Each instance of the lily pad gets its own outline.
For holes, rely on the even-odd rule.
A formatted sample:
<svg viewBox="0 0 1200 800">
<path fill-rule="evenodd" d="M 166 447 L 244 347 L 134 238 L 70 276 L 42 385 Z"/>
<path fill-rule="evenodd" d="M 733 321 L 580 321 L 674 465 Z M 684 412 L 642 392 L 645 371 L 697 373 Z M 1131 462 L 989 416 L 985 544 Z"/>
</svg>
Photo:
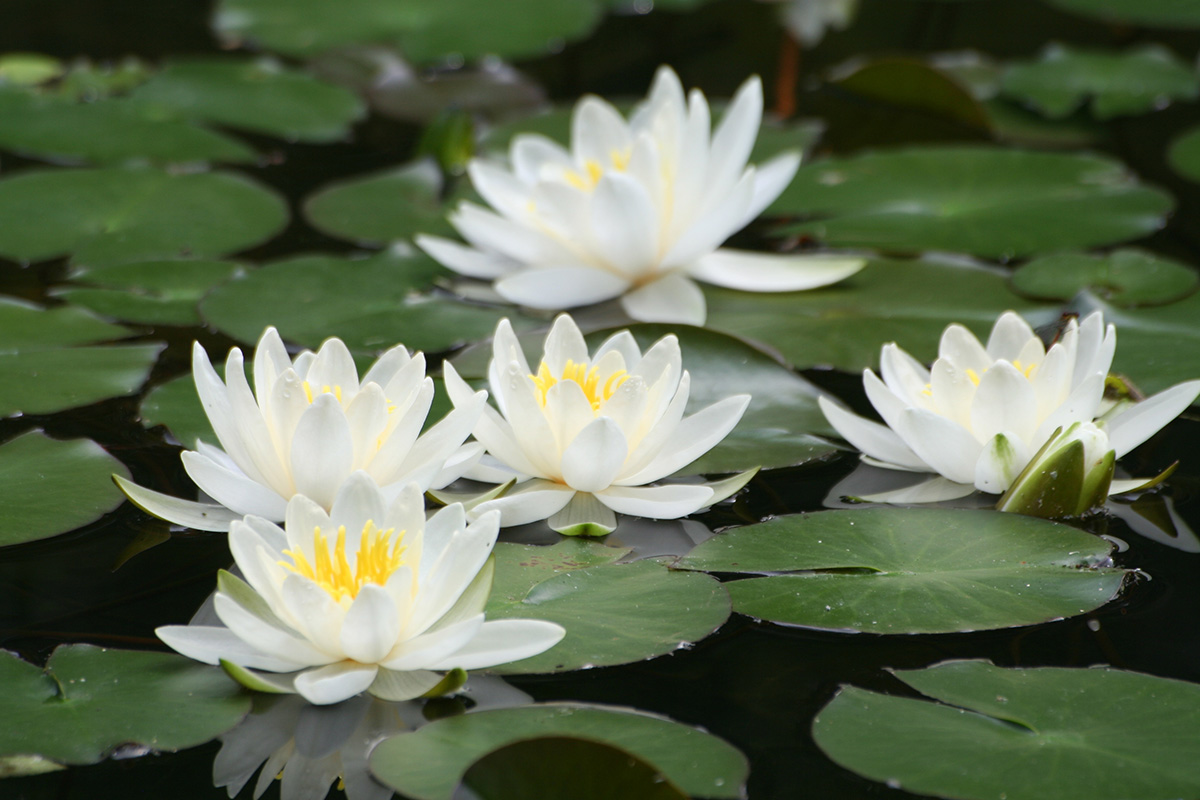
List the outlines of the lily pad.
<svg viewBox="0 0 1200 800">
<path fill-rule="evenodd" d="M 708 326 L 766 345 L 795 367 L 830 366 L 851 372 L 877 367 L 881 345 L 894 340 L 918 359 L 928 362 L 936 358 L 938 341 L 946 326 L 957 321 L 985 338 L 999 314 L 1011 309 L 1035 318 L 1040 306 L 1011 293 L 1002 274 L 974 268 L 928 262 L 872 260 L 863 270 L 836 285 L 803 292 L 763 294 L 705 287 L 708 309 Z M 1058 307 L 1042 306 L 1048 321 L 1058 316 Z"/>
<path fill-rule="evenodd" d="M 452 230 L 446 220 L 446 209 L 439 197 L 442 184 L 440 172 L 432 161 L 425 160 L 391 170 L 330 185 L 310 196 L 304 203 L 304 214 L 314 227 L 330 235 L 362 243 L 381 244 L 400 239 L 408 239 L 419 233 L 447 234 Z"/>
<path fill-rule="evenodd" d="M 962 146 L 881 151 L 806 165 L 770 208 L 772 213 L 801 215 L 806 221 L 786 227 L 787 232 L 813 237 L 833 247 L 861 247 L 907 253 L 934 250 L 1005 259 L 1048 250 L 1084 248 L 1139 238 L 1160 229 L 1173 204 L 1169 195 L 1140 183 L 1121 163 L 1099 155 L 1046 153 L 1018 149 Z"/>
<path fill-rule="evenodd" d="M 113 472 L 129 478 L 128 470 L 122 464 L 89 439 L 53 440 L 34 430 L 0 445 L 0 485 L 4 486 L 4 513 L 0 515 L 0 547 L 51 537 L 89 524 L 120 505 L 125 499 L 110 478 Z"/>
<path fill-rule="evenodd" d="M 152 169 L 110 169 L 31 170 L 0 180 L 0 217 L 6 221 L 0 232 L 0 255 L 29 263 L 69 255 L 76 262 L 92 266 L 131 261 L 182 257 L 217 257 L 258 244 L 281 230 L 287 221 L 286 203 L 278 195 L 243 177 L 226 173 L 172 174 Z"/>
<path fill-rule="evenodd" d="M 365 116 L 365 106 L 355 94 L 300 71 L 288 69 L 269 59 L 223 58 L 198 58 L 168 62 L 160 72 L 134 91 L 132 101 L 150 111 L 261 133 L 295 141 L 326 142 L 346 138 L 351 125 Z"/>
<path fill-rule="evenodd" d="M 413 61 L 433 61 L 453 54 L 469 61 L 489 54 L 509 58 L 541 54 L 590 32 L 602 15 L 596 0 L 511 0 L 500 5 L 489 0 L 348 0 L 336 3 L 325 0 L 221 0 L 214 23 L 220 35 L 231 43 L 249 39 L 268 49 L 291 56 L 309 57 L 337 47 L 358 44 L 399 44 Z"/>
<path fill-rule="evenodd" d="M 707 636 L 723 624 L 730 612 L 728 598 L 721 584 L 708 576 L 671 571 L 651 559 L 625 564 L 611 564 L 628 551 L 579 540 L 565 540 L 547 547 L 499 543 L 495 548 L 496 570 L 492 592 L 485 613 L 489 619 L 532 618 L 554 621 L 566 628 L 567 635 L 559 644 L 540 655 L 499 667 L 495 671 L 508 674 L 555 672 L 635 662 L 666 654 Z"/>
<path fill-rule="evenodd" d="M 1200 283 L 1200 278 L 1194 270 L 1183 264 L 1142 250 L 1128 248 L 1101 255 L 1066 253 L 1038 257 L 1016 270 L 1011 278 L 1013 288 L 1022 295 L 1043 300 L 1068 300 L 1080 291 L 1085 289 L 1115 305 L 1124 306 L 1156 305 L 1173 302 L 1192 293 Z"/>
<path fill-rule="evenodd" d="M 676 566 L 713 572 L 773 574 L 727 583 L 735 612 L 776 622 L 837 631 L 883 633 L 945 633 L 1032 625 L 1091 611 L 1116 597 L 1129 571 L 1108 566 L 1111 546 L 1107 541 L 1064 525 L 1019 515 L 971 510 L 899 509 L 888 508 L 822 512 L 784 517 L 732 530 L 700 544 Z"/>
<path fill-rule="evenodd" d="M 1057 118 L 1066 117 L 1090 101 L 1091 113 L 1102 119 L 1157 110 L 1176 100 L 1195 98 L 1200 92 L 1200 86 L 1195 71 L 1162 45 L 1147 45 L 1121 52 L 1074 48 L 1053 42 L 1044 49 L 1037 61 L 1012 63 L 1004 74 L 1001 84 L 1005 93 L 1032 105 L 1048 116 Z"/>
<path fill-rule="evenodd" d="M 457 784 L 473 762 L 490 752 L 517 741 L 546 736 L 568 736 L 588 739 L 624 749 L 655 767 L 690 796 L 721 799 L 742 797 L 749 767 L 741 753 L 718 737 L 665 718 L 631 709 L 570 703 L 551 703 L 469 713 L 438 720 L 410 733 L 403 733 L 385 740 L 372 751 L 369 765 L 376 778 L 403 795 L 417 800 L 450 800 Z"/>
<path fill-rule="evenodd" d="M 1190 0 L 1047 0 L 1052 5 L 1065 10 L 1111 22 L 1130 23 L 1167 28 L 1200 28 L 1200 6 Z"/>
<path fill-rule="evenodd" d="M 1200 685 L 1111 668 L 1074 669 L 1060 668 L 1005 669 L 981 661 L 956 661 L 918 670 L 897 670 L 895 676 L 938 703 L 844 687 L 813 721 L 813 737 L 820 748 L 838 764 L 859 774 L 915 794 L 972 800 L 1040 800 L 1051 796 L 1059 800 L 1167 800 L 1200 795 L 1200 762 L 1193 756 L 1200 751 Z"/>
<path fill-rule="evenodd" d="M 1167 153 L 1168 161 L 1175 171 L 1184 177 L 1200 183 L 1200 127 L 1193 127 L 1173 141 Z"/>
<path fill-rule="evenodd" d="M 0 417 L 15 414 L 43 414 L 90 404 L 107 398 L 133 393 L 144 383 L 162 348 L 160 344 L 72 346 L 122 337 L 129 333 L 123 328 L 103 322 L 84 310 L 67 307 L 45 309 L 18 301 L 0 298 Z"/>
<path fill-rule="evenodd" d="M 109 650 L 87 645 L 63 645 L 51 655 L 45 671 L 6 651 L 0 651 L 0 711 L 6 723 L 0 730 L 0 755 L 36 755 L 66 764 L 88 764 L 98 762 L 119 745 L 140 744 L 157 751 L 173 751 L 198 745 L 235 726 L 250 709 L 250 698 L 218 668 L 201 665 L 175 654 Z"/>
<path fill-rule="evenodd" d="M 419 296 L 414 293 L 443 270 L 425 254 L 387 252 L 361 259 L 348 259 L 330 256 L 308 256 L 272 263 L 216 288 L 201 302 L 201 315 L 210 325 L 244 342 L 255 342 L 267 324 L 274 324 L 284 338 L 315 349 L 328 336 L 339 336 L 353 350 L 375 352 L 402 342 L 410 348 L 436 353 L 490 334 L 501 317 L 508 316 L 520 327 L 519 316 L 513 310 L 468 304 L 439 296 Z"/>
<path fill-rule="evenodd" d="M 29 156 L 61 162 L 111 164 L 138 161 L 163 164 L 215 161 L 230 162 L 250 162 L 256 158 L 255 151 L 241 142 L 183 121 L 161 118 L 123 99 L 104 99 L 89 103 L 76 103 L 57 96 L 38 95 L 31 92 L 0 87 L 0 147 Z"/>
<path fill-rule="evenodd" d="M 107 317 L 148 325 L 199 325 L 201 321 L 197 308 L 199 301 L 211 288 L 235 275 L 242 267 L 234 262 L 212 261 L 175 260 L 122 264 L 88 270 L 72 284 L 51 289 L 50 294 Z"/>
</svg>

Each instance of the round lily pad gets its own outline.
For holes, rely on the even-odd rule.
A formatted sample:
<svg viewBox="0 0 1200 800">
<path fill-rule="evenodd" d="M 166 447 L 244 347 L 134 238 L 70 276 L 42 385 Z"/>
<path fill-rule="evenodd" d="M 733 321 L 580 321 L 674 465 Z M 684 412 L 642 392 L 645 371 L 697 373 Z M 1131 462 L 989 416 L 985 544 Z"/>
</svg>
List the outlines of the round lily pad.
<svg viewBox="0 0 1200 800">
<path fill-rule="evenodd" d="M 552 703 L 483 711 L 445 718 L 385 740 L 372 751 L 368 765 L 376 778 L 403 795 L 417 800 L 450 800 L 455 787 L 473 762 L 490 752 L 517 741 L 546 736 L 569 736 L 600 742 L 626 750 L 649 763 L 690 796 L 719 799 L 743 797 L 748 766 L 743 755 L 718 737 L 665 718 L 634 710 L 570 703 Z"/>
<path fill-rule="evenodd" d="M 123 328 L 103 322 L 84 310 L 67 307 L 44 309 L 17 300 L 0 299 L 0 415 L 50 413 L 132 393 L 144 383 L 162 348 L 160 344 L 140 344 L 73 346 L 122 337 L 129 333 Z"/>
<path fill-rule="evenodd" d="M 570 539 L 548 547 L 499 543 L 495 548 L 496 570 L 492 592 L 485 613 L 489 619 L 514 618 L 545 619 L 562 625 L 568 633 L 558 645 L 539 655 L 494 669 L 505 674 L 556 672 L 639 661 L 668 653 L 713 633 L 729 616 L 729 600 L 721 584 L 708 576 L 671 571 L 651 559 L 621 565 L 613 563 L 628 551 Z"/>
<path fill-rule="evenodd" d="M 309 197 L 304 203 L 304 213 L 313 226 L 331 235 L 358 242 L 380 244 L 400 239 L 408 239 L 419 233 L 447 234 L 451 229 L 446 220 L 446 207 L 440 202 L 441 175 L 435 163 L 426 160 L 372 175 L 330 185 Z"/>
<path fill-rule="evenodd" d="M 514 311 L 464 303 L 437 296 L 419 296 L 414 293 L 443 270 L 424 254 L 387 252 L 361 259 L 348 259 L 330 256 L 311 256 L 275 262 L 214 289 L 201 303 L 201 316 L 212 326 L 244 342 L 255 342 L 266 325 L 275 325 L 284 338 L 314 349 L 328 336 L 340 336 L 351 349 L 374 352 L 401 343 L 411 348 L 435 353 L 491 334 L 501 317 L 519 318 Z"/>
<path fill-rule="evenodd" d="M 844 686 L 813 722 L 813 737 L 820 748 L 838 764 L 861 775 L 916 794 L 968 800 L 1040 800 L 1051 796 L 1059 800 L 1166 800 L 1200 795 L 1200 762 L 1193 756 L 1200 751 L 1200 685 L 1108 668 L 1075 669 L 1059 668 L 1005 669 L 980 661 L 955 661 L 919 670 L 897 670 L 895 676 L 936 702 L 881 694 Z"/>
<path fill-rule="evenodd" d="M 1184 177 L 1200 183 L 1200 127 L 1195 127 L 1190 129 L 1173 141 L 1168 150 L 1167 155 L 1168 161 L 1175 171 Z"/>
<path fill-rule="evenodd" d="M 1130 23 L 1167 28 L 1200 28 L 1200 6 L 1190 0 L 1047 0 L 1051 5 L 1086 16 L 1096 17 L 1109 22 Z"/>
<path fill-rule="evenodd" d="M 6 651 L 0 651 L 0 713 L 6 724 L 0 727 L 0 755 L 35 755 L 66 764 L 96 763 L 117 746 L 136 743 L 158 751 L 173 751 L 198 745 L 235 726 L 250 709 L 250 698 L 218 668 L 202 665 L 175 654 L 109 650 L 87 645 L 65 645 L 55 649 L 44 670 Z"/>
<path fill-rule="evenodd" d="M 56 161 L 107 164 L 142 161 L 158 164 L 188 163 L 209 161 L 250 162 L 257 156 L 252 148 L 227 136 L 180 121 L 153 115 L 123 99 L 103 99 L 88 103 L 76 103 L 57 96 L 37 95 L 31 92 L 0 87 L 0 147 L 34 157 Z"/>
<path fill-rule="evenodd" d="M 803 166 L 794 180 L 769 209 L 772 213 L 800 215 L 805 221 L 786 227 L 787 232 L 813 237 L 831 246 L 868 248 L 894 252 L 948 251 L 997 258 L 1009 258 L 1048 250 L 1082 248 L 1139 238 L 1160 229 L 1173 204 L 1169 195 L 1141 184 L 1121 163 L 1099 155 L 1047 153 L 1016 149 L 962 146 L 881 151 Z"/>
<path fill-rule="evenodd" d="M 125 498 L 110 479 L 113 472 L 129 478 L 127 468 L 89 439 L 53 440 L 34 430 L 0 445 L 0 485 L 4 486 L 4 513 L 0 515 L 0 547 L 54 536 L 87 525 L 121 504 Z"/>
<path fill-rule="evenodd" d="M 796 367 L 830 366 L 851 372 L 877 367 L 881 345 L 893 340 L 918 359 L 928 362 L 936 358 L 938 341 L 946 326 L 957 321 L 985 338 L 997 317 L 1006 310 L 1014 310 L 1036 319 L 1040 306 L 1011 292 L 1001 273 L 932 262 L 874 260 L 858 273 L 832 286 L 794 293 L 750 293 L 705 286 L 708 309 L 707 326 L 765 345 Z M 1043 305 L 1046 322 L 1059 316 L 1058 306 Z"/>
<path fill-rule="evenodd" d="M 280 231 L 287 221 L 286 205 L 281 197 L 243 177 L 226 173 L 172 174 L 152 169 L 111 169 L 41 170 L 29 171 L 0 180 L 0 217 L 6 221 L 0 232 L 0 255 L 29 262 L 71 255 L 75 262 L 93 266 L 113 263 L 164 258 L 219 256 L 256 245 Z"/>
<path fill-rule="evenodd" d="M 1016 270 L 1011 277 L 1013 288 L 1022 295 L 1043 300 L 1068 300 L 1080 291 L 1086 289 L 1109 302 L 1122 306 L 1156 305 L 1175 301 L 1192 293 L 1200 282 L 1200 276 L 1191 268 L 1178 262 L 1138 249 L 1119 249 L 1107 254 L 1065 253 L 1038 257 Z"/>
<path fill-rule="evenodd" d="M 969 510 L 899 509 L 888 508 L 822 512 L 776 518 L 767 522 L 735 529 L 700 544 L 675 566 L 708 571 L 773 575 L 727 582 L 735 611 L 757 618 L 806 627 L 853 632 L 892 633 L 944 633 L 1031 625 L 1091 611 L 1116 597 L 1129 571 L 1109 567 L 1110 543 L 1064 525 L 1015 514 Z"/>
<path fill-rule="evenodd" d="M 355 94 L 300 71 L 288 69 L 269 59 L 223 58 L 198 58 L 168 62 L 160 72 L 135 90 L 131 101 L 149 110 L 299 141 L 324 142 L 341 139 L 348 135 L 350 126 L 365 115 L 365 106 Z"/>
<path fill-rule="evenodd" d="M 108 317 L 148 325 L 199 325 L 201 321 L 197 308 L 200 299 L 214 286 L 232 277 L 242 268 L 236 262 L 175 260 L 130 263 L 97 268 L 76 276 L 75 283 L 51 289 L 51 294 L 77 306 L 81 306 Z"/>
<path fill-rule="evenodd" d="M 541 54 L 561 45 L 563 41 L 586 35 L 600 19 L 601 9 L 595 0 L 511 0 L 500 5 L 486 0 L 349 0 L 334 5 L 324 0 L 221 0 L 213 24 L 227 41 L 251 40 L 268 49 L 291 56 L 308 57 L 338 47 L 357 44 L 399 44 L 413 61 L 433 61 L 452 54 L 468 60 L 490 55 L 512 58 Z"/>
<path fill-rule="evenodd" d="M 1037 60 L 1010 64 L 1001 82 L 1005 93 L 1032 105 L 1050 117 L 1066 117 L 1090 101 L 1091 113 L 1102 119 L 1157 110 L 1176 100 L 1195 98 L 1200 92 L 1200 85 L 1194 70 L 1162 45 L 1147 45 L 1121 52 L 1075 48 L 1056 43 L 1046 46 Z"/>
</svg>

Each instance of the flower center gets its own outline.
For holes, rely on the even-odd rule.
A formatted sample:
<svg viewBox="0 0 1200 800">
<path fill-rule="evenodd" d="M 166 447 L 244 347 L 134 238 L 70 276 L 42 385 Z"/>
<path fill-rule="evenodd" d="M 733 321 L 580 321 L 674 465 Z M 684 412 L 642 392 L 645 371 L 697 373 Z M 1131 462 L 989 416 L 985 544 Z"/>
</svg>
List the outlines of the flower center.
<svg viewBox="0 0 1200 800">
<path fill-rule="evenodd" d="M 341 386 L 337 385 L 331 386 L 325 383 L 316 394 L 333 394 L 340 404 L 343 399 Z M 307 381 L 303 381 L 302 386 L 305 393 L 308 403 L 312 404 L 314 400 L 314 395 L 313 386 Z"/>
<path fill-rule="evenodd" d="M 605 171 L 605 166 L 595 159 L 586 159 L 582 170 L 567 170 L 563 176 L 569 185 L 582 191 L 589 191 L 593 190 Z M 628 151 L 613 149 L 609 155 L 611 169 L 622 173 L 627 169 L 631 155 Z"/>
<path fill-rule="evenodd" d="M 561 381 L 573 381 L 580 386 L 595 412 L 630 377 L 625 370 L 616 370 L 601 383 L 597 365 L 589 367 L 586 362 L 577 363 L 568 359 L 560 377 L 555 377 L 545 362 L 541 363 L 537 375 L 529 375 L 538 391 L 539 402 L 544 408 L 549 389 Z"/>
<path fill-rule="evenodd" d="M 339 526 L 335 543 L 331 550 L 327 538 L 318 526 L 314 531 L 314 543 L 315 563 L 310 563 L 301 550 L 287 550 L 282 553 L 291 558 L 293 563 L 278 561 L 281 566 L 314 581 L 336 601 L 355 598 L 362 587 L 369 583 L 384 586 L 391 574 L 404 564 L 404 530 L 394 537 L 395 529 L 379 530 L 370 519 L 364 526 L 358 550 L 352 567 L 346 556 L 346 526 Z"/>
</svg>

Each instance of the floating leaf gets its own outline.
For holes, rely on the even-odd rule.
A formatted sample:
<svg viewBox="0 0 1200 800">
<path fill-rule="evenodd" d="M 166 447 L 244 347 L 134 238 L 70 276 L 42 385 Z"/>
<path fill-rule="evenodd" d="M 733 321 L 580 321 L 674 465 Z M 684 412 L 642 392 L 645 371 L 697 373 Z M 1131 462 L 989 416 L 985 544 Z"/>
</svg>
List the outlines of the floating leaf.
<svg viewBox="0 0 1200 800">
<path fill-rule="evenodd" d="M 1047 0 L 1051 5 L 1086 16 L 1096 17 L 1109 22 L 1131 23 L 1168 28 L 1200 28 L 1200 6 L 1190 0 Z"/>
<path fill-rule="evenodd" d="M 446 210 L 439 197 L 442 182 L 440 173 L 433 161 L 423 160 L 403 167 L 330 185 L 310 196 L 304 203 L 304 213 L 313 226 L 331 235 L 363 243 L 380 244 L 400 239 L 408 239 L 419 233 L 447 234 L 451 230 L 445 218 Z"/>
<path fill-rule="evenodd" d="M 978 269 L 919 261 L 873 261 L 858 273 L 836 285 L 803 292 L 764 294 L 705 287 L 708 306 L 708 326 L 769 346 L 795 367 L 832 366 L 852 373 L 877 366 L 881 345 L 894 340 L 919 360 L 931 361 L 936 357 L 938 340 L 946 326 L 957 321 L 985 338 L 998 315 L 1009 309 L 1029 315 L 1037 313 L 1038 306 L 1013 294 L 1000 274 Z M 1049 318 L 1058 317 L 1058 309 L 1044 307 Z"/>
<path fill-rule="evenodd" d="M 758 573 L 795 573 L 727 582 L 735 611 L 762 619 L 814 628 L 871 633 L 942 633 L 1031 625 L 1091 611 L 1115 597 L 1129 572 L 1107 566 L 1111 546 L 1107 541 L 1063 525 L 1020 515 L 970 510 L 900 509 L 889 508 L 830 511 L 784 517 L 732 530 L 700 544 L 676 566 L 713 572 Z"/>
<path fill-rule="evenodd" d="M 745 757 L 722 739 L 662 717 L 627 709 L 556 702 L 458 715 L 432 722 L 411 733 L 403 733 L 385 740 L 371 752 L 370 769 L 377 779 L 407 797 L 417 800 L 450 800 L 456 785 L 473 762 L 490 752 L 517 741 L 546 736 L 569 736 L 601 742 L 626 750 L 655 767 L 690 796 L 710 798 L 742 798 L 748 769 Z"/>
<path fill-rule="evenodd" d="M 226 136 L 181 121 L 161 118 L 123 99 L 104 99 L 89 103 L 76 103 L 57 96 L 36 95 L 31 92 L 0 88 L 0 147 L 30 156 L 58 161 L 106 164 L 140 161 L 162 164 L 212 161 L 251 162 L 257 156 L 252 148 Z"/>
<path fill-rule="evenodd" d="M 0 217 L 6 221 L 0 232 L 0 255 L 23 261 L 39 261 L 71 254 L 76 262 L 94 266 L 113 263 L 163 258 L 219 256 L 255 245 L 280 231 L 288 219 L 284 199 L 242 176 L 220 173 L 174 175 L 154 169 L 115 169 L 33 170 L 0 180 Z"/>
<path fill-rule="evenodd" d="M 1011 277 L 1012 286 L 1020 294 L 1037 299 L 1066 301 L 1084 289 L 1119 306 L 1155 305 L 1172 302 L 1192 293 L 1200 282 L 1200 278 L 1194 270 L 1180 263 L 1142 250 L 1127 248 L 1100 255 L 1080 253 L 1063 253 L 1038 257 L 1016 270 Z"/>
<path fill-rule="evenodd" d="M 62 645 L 50 657 L 45 671 L 6 651 L 0 651 L 0 714 L 6 722 L 0 729 L 0 755 L 35 755 L 68 764 L 94 764 L 119 745 L 140 744 L 157 751 L 173 751 L 200 744 L 235 726 L 250 709 L 250 698 L 218 668 L 205 666 L 173 654 L 110 650 L 87 645 Z"/>
<path fill-rule="evenodd" d="M 163 346 L 156 344 L 114 345 L 79 347 L 70 346 L 121 337 L 129 333 L 124 329 L 101 321 L 85 311 L 68 307 L 45 309 L 15 300 L 0 298 L 0 417 L 15 414 L 43 414 L 92 403 L 108 398 L 132 393 L 144 383 Z"/>
<path fill-rule="evenodd" d="M 127 468 L 88 438 L 63 441 L 48 438 L 38 431 L 31 431 L 0 445 L 0 484 L 3 488 L 4 513 L 0 515 L 0 547 L 54 536 L 87 525 L 121 504 L 125 498 L 111 481 L 113 472 L 129 477 Z"/>
<path fill-rule="evenodd" d="M 486 613 L 488 619 L 517 618 L 545 619 L 565 626 L 567 635 L 559 644 L 542 654 L 495 669 L 502 674 L 552 672 L 640 661 L 674 651 L 686 643 L 698 641 L 716 630 L 729 616 L 728 598 L 720 584 L 707 576 L 669 571 L 657 562 L 647 560 L 624 564 L 611 564 L 627 551 L 573 539 L 548 547 L 499 543 L 495 548 L 496 574 Z"/>
<path fill-rule="evenodd" d="M 771 208 L 771 213 L 804 215 L 808 220 L 787 229 L 837 247 L 865 247 L 894 252 L 947 251 L 1007 259 L 1046 250 L 1090 247 L 1142 237 L 1161 228 L 1173 201 L 1163 192 L 1143 185 L 1120 163 L 1098 155 L 1045 153 L 1025 150 L 965 146 L 882 151 L 805 166 Z"/>
<path fill-rule="evenodd" d="M 1200 182 L 1200 126 L 1190 129 L 1173 141 L 1167 153 L 1167 160 L 1177 173 L 1193 181 Z"/>
<path fill-rule="evenodd" d="M 1200 685 L 1108 668 L 1075 669 L 1059 668 L 1005 669 L 980 661 L 951 661 L 925 669 L 896 671 L 896 677 L 937 702 L 881 694 L 845 686 L 814 720 L 813 735 L 818 746 L 838 764 L 861 775 L 916 794 L 971 800 L 1042 800 L 1166 800 L 1200 795 L 1200 762 L 1193 756 L 1200 751 Z"/>
<path fill-rule="evenodd" d="M 213 287 L 230 278 L 242 268 L 237 263 L 218 261 L 173 260 L 122 264 L 88 270 L 71 284 L 54 288 L 50 294 L 108 317 L 148 325 L 199 325 L 201 321 L 197 308 L 200 299 Z"/>
<path fill-rule="evenodd" d="M 303 72 L 287 69 L 272 60 L 221 57 L 217 58 L 197 58 L 168 62 L 160 72 L 138 88 L 132 95 L 132 101 L 152 111 L 300 141 L 327 142 L 345 138 L 352 124 L 365 116 L 365 106 L 356 95 L 340 87 L 329 84 Z"/>
<path fill-rule="evenodd" d="M 1074 48 L 1053 42 L 1044 48 L 1038 60 L 1012 63 L 1004 74 L 1001 84 L 1005 93 L 1031 104 L 1050 117 L 1067 117 L 1090 100 L 1092 113 L 1102 119 L 1157 110 L 1175 100 L 1195 98 L 1200 92 L 1195 72 L 1168 49 L 1160 45 L 1147 45 L 1120 52 Z"/>
<path fill-rule="evenodd" d="M 468 60 L 490 55 L 512 58 L 541 54 L 589 32 L 599 20 L 602 11 L 594 0 L 509 0 L 501 5 L 488 0 L 347 0 L 337 3 L 326 0 L 221 0 L 214 23 L 219 33 L 228 41 L 250 39 L 271 50 L 294 56 L 307 57 L 338 47 L 357 44 L 398 44 L 414 61 L 433 61 L 452 54 Z"/>
</svg>

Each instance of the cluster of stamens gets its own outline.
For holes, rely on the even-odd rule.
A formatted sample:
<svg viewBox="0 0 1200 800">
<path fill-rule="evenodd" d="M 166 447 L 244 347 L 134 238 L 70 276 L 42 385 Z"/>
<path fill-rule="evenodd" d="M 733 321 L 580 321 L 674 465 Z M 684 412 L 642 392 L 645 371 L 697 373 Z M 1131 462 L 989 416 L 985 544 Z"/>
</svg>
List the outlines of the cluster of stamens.
<svg viewBox="0 0 1200 800">
<path fill-rule="evenodd" d="M 358 550 L 352 567 L 346 553 L 346 526 L 339 526 L 334 546 L 330 548 L 328 539 L 318 526 L 314 531 L 314 563 L 310 563 L 301 550 L 287 550 L 282 553 L 291 558 L 293 562 L 279 561 L 280 566 L 312 580 L 338 602 L 347 599 L 353 600 L 366 584 L 385 585 L 388 579 L 404 562 L 404 530 L 394 537 L 395 529 L 379 530 L 371 520 L 364 525 Z"/>
<path fill-rule="evenodd" d="M 598 366 L 590 366 L 585 362 L 577 363 L 568 359 L 560 377 L 555 377 L 545 362 L 541 363 L 537 375 L 529 375 L 538 391 L 538 401 L 545 408 L 548 390 L 561 381 L 572 381 L 580 386 L 594 411 L 599 409 L 629 377 L 625 370 L 616 370 L 601 383 Z"/>
</svg>

